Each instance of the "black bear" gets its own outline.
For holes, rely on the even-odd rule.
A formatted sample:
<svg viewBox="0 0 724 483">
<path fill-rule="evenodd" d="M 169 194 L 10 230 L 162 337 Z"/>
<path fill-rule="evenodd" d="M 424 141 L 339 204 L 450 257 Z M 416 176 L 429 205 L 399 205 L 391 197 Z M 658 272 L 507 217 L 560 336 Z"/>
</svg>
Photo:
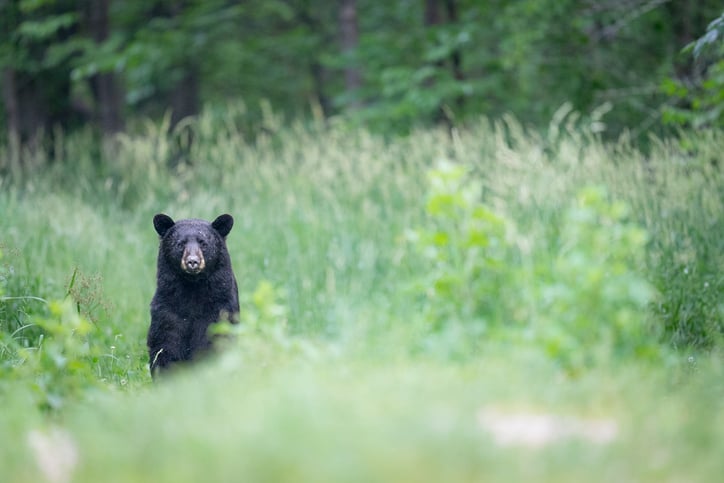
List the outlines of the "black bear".
<svg viewBox="0 0 724 483">
<path fill-rule="evenodd" d="M 221 215 L 212 222 L 196 219 L 187 219 L 176 222 L 166 214 L 157 214 L 152 221 L 160 239 L 160 243 L 157 263 L 157 287 L 150 306 L 151 322 L 147 338 L 151 374 L 154 378 L 157 373 L 180 361 L 189 361 L 212 346 L 207 332 L 210 325 L 226 318 L 234 323 L 239 312 L 238 290 L 225 240 L 233 225 L 233 217 L 227 214 Z"/>
</svg>

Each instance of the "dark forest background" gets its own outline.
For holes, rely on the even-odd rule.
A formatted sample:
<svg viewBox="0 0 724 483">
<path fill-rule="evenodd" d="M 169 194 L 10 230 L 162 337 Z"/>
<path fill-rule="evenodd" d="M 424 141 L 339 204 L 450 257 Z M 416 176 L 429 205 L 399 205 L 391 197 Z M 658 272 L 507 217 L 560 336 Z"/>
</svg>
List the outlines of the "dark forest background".
<svg viewBox="0 0 724 483">
<path fill-rule="evenodd" d="M 253 124 L 263 106 L 290 117 L 318 113 L 350 119 L 387 133 L 404 133 L 417 126 L 438 123 L 456 125 L 474 117 L 512 114 L 529 126 L 544 126 L 561 107 L 603 119 L 607 135 L 615 136 L 627 130 L 635 136 L 672 127 L 721 125 L 724 93 L 724 25 L 721 0 L 392 0 L 169 0 L 148 2 L 99 0 L 0 0 L 0 62 L 2 89 L 0 125 L 4 138 L 32 145 L 60 126 L 66 131 L 88 126 L 105 135 L 133 129 L 136 120 L 169 114 L 172 129 L 183 118 L 233 103 L 243 103 L 246 120 Z"/>
</svg>

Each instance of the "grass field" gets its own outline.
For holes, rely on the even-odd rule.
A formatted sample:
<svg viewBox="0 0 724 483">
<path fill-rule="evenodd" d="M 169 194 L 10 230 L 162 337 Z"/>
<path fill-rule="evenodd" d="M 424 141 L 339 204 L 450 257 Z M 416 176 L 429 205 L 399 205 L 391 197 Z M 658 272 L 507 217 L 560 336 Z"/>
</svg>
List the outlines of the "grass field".
<svg viewBox="0 0 724 483">
<path fill-rule="evenodd" d="M 5 481 L 402 481 L 716 481 L 724 470 L 724 366 L 721 354 L 724 313 L 724 184 L 721 168 L 722 132 L 682 133 L 677 139 L 653 140 L 645 154 L 628 143 L 602 144 L 583 127 L 554 126 L 542 135 L 525 132 L 515 121 L 482 122 L 454 132 L 423 130 L 404 139 L 385 140 L 346 126 L 285 125 L 268 114 L 262 136 L 252 137 L 235 128 L 231 112 L 225 117 L 204 116 L 194 127 L 194 143 L 181 157 L 158 125 L 99 149 L 82 133 L 56 143 L 52 160 L 24 153 L 33 173 L 17 169 L 14 153 L 0 150 L 0 326 L 1 464 Z M 159 211 L 177 218 L 232 214 L 237 222 L 227 240 L 242 297 L 242 321 L 230 346 L 214 359 L 152 386 L 145 345 L 149 301 L 154 291 L 157 238 L 150 220 Z"/>
</svg>

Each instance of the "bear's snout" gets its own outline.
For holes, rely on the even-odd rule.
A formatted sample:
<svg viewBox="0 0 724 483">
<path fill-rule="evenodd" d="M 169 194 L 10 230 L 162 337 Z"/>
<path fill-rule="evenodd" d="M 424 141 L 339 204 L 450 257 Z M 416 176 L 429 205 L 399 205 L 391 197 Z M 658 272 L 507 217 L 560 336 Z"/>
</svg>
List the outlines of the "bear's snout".
<svg viewBox="0 0 724 483">
<path fill-rule="evenodd" d="M 181 267 L 183 271 L 192 274 L 197 274 L 204 270 L 205 266 L 205 262 L 202 250 L 197 246 L 193 245 L 185 247 L 181 262 Z"/>
</svg>

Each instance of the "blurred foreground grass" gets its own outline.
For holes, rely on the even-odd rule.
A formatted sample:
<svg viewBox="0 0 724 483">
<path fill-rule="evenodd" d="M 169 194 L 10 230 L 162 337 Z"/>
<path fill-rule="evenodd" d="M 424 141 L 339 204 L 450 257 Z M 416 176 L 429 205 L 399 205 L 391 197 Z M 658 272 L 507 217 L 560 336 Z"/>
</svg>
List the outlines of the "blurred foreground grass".
<svg viewBox="0 0 724 483">
<path fill-rule="evenodd" d="M 18 423 L 28 409 L 7 403 L 0 419 L 3 435 L 13 435 L 13 442 L 4 446 L 3 474 L 13 482 L 57 481 L 466 481 L 717 481 L 724 470 L 722 455 L 724 435 L 722 372 L 721 359 L 698 361 L 698 369 L 688 374 L 665 373 L 651 368 L 633 367 L 618 371 L 599 369 L 571 381 L 543 361 L 499 353 L 465 365 L 415 360 L 363 360 L 345 357 L 288 357 L 254 360 L 247 354 L 231 353 L 212 365 L 133 394 L 103 394 L 68 411 L 60 420 Z"/>
</svg>

